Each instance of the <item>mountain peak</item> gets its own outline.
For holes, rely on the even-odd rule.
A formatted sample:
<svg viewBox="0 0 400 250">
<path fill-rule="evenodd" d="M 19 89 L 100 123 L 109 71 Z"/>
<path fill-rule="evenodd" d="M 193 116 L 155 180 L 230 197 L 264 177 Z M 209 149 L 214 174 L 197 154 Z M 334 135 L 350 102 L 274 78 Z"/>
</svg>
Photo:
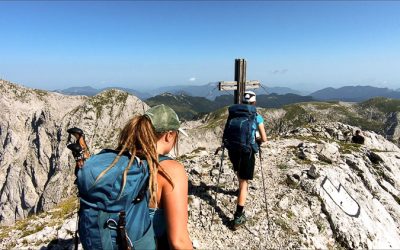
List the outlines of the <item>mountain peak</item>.
<svg viewBox="0 0 400 250">
<path fill-rule="evenodd" d="M 311 96 L 318 100 L 333 100 L 348 101 L 357 102 L 364 101 L 368 99 L 381 96 L 381 97 L 394 98 L 400 98 L 400 92 L 395 91 L 387 88 L 383 88 L 370 86 L 345 86 L 338 88 L 333 88 L 331 87 L 322 89 L 312 93 Z"/>
<path fill-rule="evenodd" d="M 169 92 L 163 92 L 165 93 L 161 93 L 160 96 L 167 97 L 171 97 L 175 96 L 175 95 Z"/>
</svg>

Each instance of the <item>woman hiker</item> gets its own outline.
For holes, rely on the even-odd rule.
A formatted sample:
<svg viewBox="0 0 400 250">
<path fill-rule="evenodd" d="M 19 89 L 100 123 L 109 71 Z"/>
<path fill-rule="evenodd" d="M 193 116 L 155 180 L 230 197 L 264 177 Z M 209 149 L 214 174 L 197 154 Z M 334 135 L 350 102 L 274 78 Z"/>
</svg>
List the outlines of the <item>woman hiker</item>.
<svg viewBox="0 0 400 250">
<path fill-rule="evenodd" d="M 188 220 L 188 178 L 183 165 L 171 158 L 164 156 L 177 147 L 179 133 L 187 135 L 180 127 L 180 122 L 177 115 L 171 108 L 164 105 L 159 105 L 149 109 L 144 115 L 136 116 L 130 119 L 120 133 L 116 150 L 107 149 L 89 158 L 83 167 L 79 170 L 77 178 L 81 204 L 79 215 L 79 233 L 82 245 L 86 249 L 108 249 L 117 247 L 122 249 L 143 248 L 172 249 L 192 249 L 192 243 L 190 239 L 187 226 Z M 119 211 L 119 219 L 115 217 L 115 210 Z M 141 166 L 146 166 L 146 169 L 140 170 Z M 121 190 L 115 195 L 115 190 Z M 116 210 L 121 206 L 123 210 Z M 137 197 L 132 199 L 131 195 Z M 113 198 L 118 194 L 117 199 Z M 145 160 L 146 164 L 142 164 Z"/>
</svg>

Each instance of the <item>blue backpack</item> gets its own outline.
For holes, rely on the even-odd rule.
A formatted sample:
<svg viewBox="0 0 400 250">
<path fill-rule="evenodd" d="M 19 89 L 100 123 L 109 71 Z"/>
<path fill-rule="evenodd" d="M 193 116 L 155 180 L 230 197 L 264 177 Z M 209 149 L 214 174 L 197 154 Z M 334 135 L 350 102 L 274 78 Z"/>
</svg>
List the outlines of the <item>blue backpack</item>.
<svg viewBox="0 0 400 250">
<path fill-rule="evenodd" d="M 125 186 L 122 193 L 120 193 L 122 182 L 123 173 L 128 164 L 131 157 L 129 153 L 123 154 L 115 165 L 101 178 L 96 183 L 95 181 L 98 175 L 111 164 L 119 152 L 117 151 L 106 149 L 97 154 L 90 157 L 79 171 L 77 175 L 77 184 L 80 198 L 79 225 L 79 232 L 80 240 L 84 249 L 155 249 L 156 247 L 153 228 L 149 214 L 148 204 L 149 200 L 148 186 L 149 174 L 147 162 L 136 157 L 127 174 Z"/>
<path fill-rule="evenodd" d="M 258 146 L 255 140 L 255 136 L 254 125 L 256 128 L 256 118 L 257 114 L 256 107 L 252 105 L 242 104 L 236 104 L 228 107 L 229 113 L 228 118 L 224 129 L 223 136 L 223 144 L 229 151 L 233 151 L 249 153 L 258 151 Z"/>
</svg>

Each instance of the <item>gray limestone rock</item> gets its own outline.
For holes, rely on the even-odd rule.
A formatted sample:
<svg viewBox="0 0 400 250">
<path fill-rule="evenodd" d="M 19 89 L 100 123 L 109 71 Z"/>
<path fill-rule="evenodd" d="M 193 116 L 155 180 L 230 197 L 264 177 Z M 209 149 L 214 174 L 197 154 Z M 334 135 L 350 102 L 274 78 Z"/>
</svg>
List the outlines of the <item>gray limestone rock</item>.
<svg viewBox="0 0 400 250">
<path fill-rule="evenodd" d="M 211 117 L 202 120 L 187 122 L 183 125 L 189 134 L 188 138 L 180 138 L 178 159 L 186 168 L 189 180 L 188 217 L 188 228 L 195 247 L 203 249 L 273 249 L 292 248 L 325 249 L 347 248 L 392 249 L 400 248 L 400 150 L 395 144 L 372 132 L 363 131 L 366 140 L 364 145 L 356 147 L 348 142 L 346 135 L 358 128 L 341 123 L 313 123 L 286 132 L 285 126 L 271 120 L 271 126 L 277 126 L 282 137 L 270 140 L 262 146 L 263 166 L 257 159 L 254 178 L 250 183 L 249 193 L 244 210 L 249 219 L 245 227 L 233 232 L 228 228 L 236 208 L 238 181 L 226 154 L 219 185 L 216 181 L 220 173 L 216 163 L 221 161 L 221 153 L 214 155 L 215 149 L 220 146 L 223 123 L 209 124 Z M 92 98 L 68 96 L 29 89 L 14 85 L 4 85 L 0 86 L 2 97 L 0 101 L 3 108 L 0 112 L 0 185 L 0 219 L 2 224 L 11 227 L 0 227 L 0 248 L 31 249 L 73 249 L 73 233 L 76 221 L 76 207 L 61 216 L 56 216 L 50 211 L 56 210 L 59 202 L 64 198 L 75 196 L 73 165 L 72 157 L 66 147 L 66 129 L 73 126 L 81 127 L 86 133 L 92 152 L 97 152 L 101 147 L 114 147 L 119 130 L 132 115 L 142 113 L 149 107 L 137 98 L 120 91 L 106 91 Z M 285 112 L 271 111 L 271 117 L 281 117 Z M 316 171 L 309 171 L 314 167 Z"/>
<path fill-rule="evenodd" d="M 149 107 L 137 98 L 119 90 L 108 90 L 90 98 L 83 96 L 65 96 L 60 94 L 25 88 L 14 84 L 1 84 L 0 88 L 1 96 L 0 103 L 2 107 L 0 111 L 0 129 L 1 155 L 0 168 L 3 174 L 0 175 L 0 224 L 7 225 L 13 224 L 16 220 L 25 218 L 29 214 L 47 210 L 54 206 L 63 198 L 74 194 L 74 164 L 70 152 L 66 147 L 68 134 L 66 130 L 71 127 L 79 127 L 85 131 L 87 140 L 93 153 L 104 147 L 115 147 L 118 133 L 121 128 L 133 115 L 142 113 Z"/>
</svg>

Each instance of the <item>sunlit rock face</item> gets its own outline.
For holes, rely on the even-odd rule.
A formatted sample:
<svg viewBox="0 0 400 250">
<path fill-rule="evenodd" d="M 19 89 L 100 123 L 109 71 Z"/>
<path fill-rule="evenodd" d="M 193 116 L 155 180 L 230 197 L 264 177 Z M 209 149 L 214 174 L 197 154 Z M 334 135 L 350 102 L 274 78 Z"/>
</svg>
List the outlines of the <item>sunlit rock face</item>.
<svg viewBox="0 0 400 250">
<path fill-rule="evenodd" d="M 360 128 L 342 123 L 310 119 L 306 125 L 296 126 L 281 121 L 286 111 L 259 109 L 265 117 L 267 131 L 275 131 L 257 156 L 254 180 L 250 182 L 245 212 L 248 218 L 246 226 L 236 231 L 229 228 L 235 210 L 238 181 L 227 156 L 227 152 L 220 150 L 216 156 L 215 151 L 221 144 L 221 137 L 227 114 L 226 108 L 198 120 L 184 123 L 183 127 L 190 137 L 180 137 L 177 158 L 185 167 L 189 178 L 189 231 L 195 247 L 201 249 L 268 249 L 297 248 L 326 249 L 345 248 L 400 249 L 400 150 L 396 144 L 373 132 L 362 131 L 366 141 L 363 145 L 351 143 L 351 135 Z M 2 83 L 1 87 L 0 136 L 0 147 L 1 223 L 14 226 L 0 228 L 1 248 L 52 248 L 73 249 L 77 201 L 75 196 L 73 160 L 66 148 L 67 136 L 66 129 L 75 126 L 82 128 L 93 153 L 104 147 L 114 147 L 121 127 L 135 114 L 142 114 L 149 107 L 135 97 L 120 91 L 107 91 L 91 98 L 68 96 L 24 88 L 15 85 Z"/>
<path fill-rule="evenodd" d="M 66 147 L 68 135 L 66 129 L 76 126 L 82 128 L 86 134 L 86 138 L 94 153 L 102 147 L 114 147 L 121 127 L 135 114 L 141 114 L 149 107 L 136 97 L 121 91 L 109 90 L 90 98 L 83 96 L 67 96 L 55 93 L 21 87 L 17 85 L 2 81 L 0 87 L 1 96 L 0 125 L 0 203 L 0 223 L 4 225 L 12 224 L 15 220 L 24 218 L 28 215 L 49 209 L 56 204 L 64 197 L 68 197 L 74 193 L 74 167 L 70 152 Z"/>
<path fill-rule="evenodd" d="M 389 136 L 389 138 L 393 140 L 395 142 L 397 142 L 397 145 L 400 146 L 400 112 L 392 112 L 392 113 L 388 115 L 388 118 L 385 125 L 386 129 L 385 133 Z"/>
</svg>

